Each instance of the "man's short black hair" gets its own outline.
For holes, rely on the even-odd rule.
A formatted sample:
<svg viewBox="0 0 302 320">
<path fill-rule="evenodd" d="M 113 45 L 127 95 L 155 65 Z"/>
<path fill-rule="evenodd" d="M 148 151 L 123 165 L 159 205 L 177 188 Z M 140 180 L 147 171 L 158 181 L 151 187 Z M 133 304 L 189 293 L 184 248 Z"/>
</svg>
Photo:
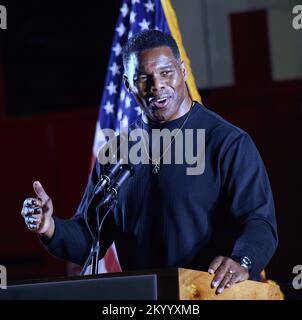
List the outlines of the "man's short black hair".
<svg viewBox="0 0 302 320">
<path fill-rule="evenodd" d="M 173 37 L 168 34 L 158 30 L 144 30 L 133 35 L 127 42 L 124 46 L 122 52 L 124 69 L 127 70 L 127 66 L 131 53 L 139 53 L 145 50 L 152 49 L 157 47 L 161 47 L 165 46 L 169 47 L 172 51 L 176 59 L 180 62 L 180 53 L 176 42 Z"/>
</svg>

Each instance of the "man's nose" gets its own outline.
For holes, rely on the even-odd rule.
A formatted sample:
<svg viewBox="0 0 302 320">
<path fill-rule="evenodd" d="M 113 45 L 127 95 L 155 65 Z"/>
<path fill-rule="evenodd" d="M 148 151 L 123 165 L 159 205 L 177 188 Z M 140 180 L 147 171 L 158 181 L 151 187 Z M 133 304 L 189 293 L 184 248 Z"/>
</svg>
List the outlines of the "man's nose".
<svg viewBox="0 0 302 320">
<path fill-rule="evenodd" d="M 161 77 L 157 76 L 153 76 L 151 77 L 150 78 L 150 90 L 151 92 L 155 92 L 159 91 L 164 88 L 164 85 L 162 80 Z"/>
</svg>

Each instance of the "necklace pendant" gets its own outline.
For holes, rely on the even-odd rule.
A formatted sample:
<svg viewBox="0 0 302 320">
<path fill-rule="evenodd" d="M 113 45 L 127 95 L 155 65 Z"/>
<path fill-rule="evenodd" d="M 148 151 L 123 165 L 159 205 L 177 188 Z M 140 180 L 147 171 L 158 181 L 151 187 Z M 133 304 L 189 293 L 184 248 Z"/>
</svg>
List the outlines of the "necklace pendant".
<svg viewBox="0 0 302 320">
<path fill-rule="evenodd" d="M 153 163 L 153 167 L 152 172 L 154 174 L 158 174 L 160 169 L 160 164 L 158 162 L 154 162 L 156 163 Z"/>
</svg>

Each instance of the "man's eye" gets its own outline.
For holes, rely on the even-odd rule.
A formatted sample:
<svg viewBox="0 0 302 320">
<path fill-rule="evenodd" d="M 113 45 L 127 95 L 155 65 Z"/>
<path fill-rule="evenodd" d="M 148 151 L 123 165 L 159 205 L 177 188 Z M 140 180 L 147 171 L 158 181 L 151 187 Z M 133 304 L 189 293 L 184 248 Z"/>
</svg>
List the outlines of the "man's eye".
<svg viewBox="0 0 302 320">
<path fill-rule="evenodd" d="M 161 75 L 162 73 L 162 76 L 166 76 L 170 74 L 172 72 L 169 70 L 165 70 L 167 71 L 162 71 Z"/>
<path fill-rule="evenodd" d="M 138 80 L 143 82 L 144 81 L 148 80 L 147 79 L 147 77 L 148 76 L 142 75 L 138 77 Z"/>
</svg>

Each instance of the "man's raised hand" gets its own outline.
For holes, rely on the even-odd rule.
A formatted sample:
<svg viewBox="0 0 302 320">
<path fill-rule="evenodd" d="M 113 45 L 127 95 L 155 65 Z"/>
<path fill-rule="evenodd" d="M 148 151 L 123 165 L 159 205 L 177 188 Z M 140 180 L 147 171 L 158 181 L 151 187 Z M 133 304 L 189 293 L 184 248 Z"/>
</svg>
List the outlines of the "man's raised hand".
<svg viewBox="0 0 302 320">
<path fill-rule="evenodd" d="M 24 201 L 21 213 L 28 228 L 31 232 L 50 238 L 53 236 L 55 227 L 53 217 L 52 219 L 53 211 L 53 204 L 51 198 L 47 194 L 44 189 L 42 185 L 38 180 L 33 183 L 33 187 L 37 197 L 35 198 L 26 198 Z"/>
</svg>

